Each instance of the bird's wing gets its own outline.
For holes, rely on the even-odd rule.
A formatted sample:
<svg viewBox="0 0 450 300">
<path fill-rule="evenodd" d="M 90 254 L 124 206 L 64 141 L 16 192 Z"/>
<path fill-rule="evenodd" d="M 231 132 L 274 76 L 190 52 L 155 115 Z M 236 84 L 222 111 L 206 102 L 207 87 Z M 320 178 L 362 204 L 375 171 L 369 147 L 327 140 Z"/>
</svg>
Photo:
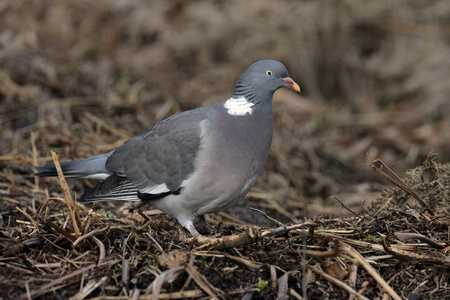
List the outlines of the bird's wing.
<svg viewBox="0 0 450 300">
<path fill-rule="evenodd" d="M 152 198 L 162 194 L 179 192 L 185 182 L 195 171 L 195 162 L 199 152 L 202 138 L 208 127 L 209 122 L 200 108 L 167 118 L 145 132 L 131 139 L 115 150 L 106 163 L 106 168 L 120 176 L 125 176 L 137 189 L 143 198 Z"/>
<path fill-rule="evenodd" d="M 138 192 L 133 184 L 124 177 L 118 176 L 114 174 L 105 179 L 104 181 L 98 184 L 93 188 L 85 192 L 81 197 L 80 201 L 101 201 L 116 200 L 135 201 L 139 201 Z"/>
</svg>

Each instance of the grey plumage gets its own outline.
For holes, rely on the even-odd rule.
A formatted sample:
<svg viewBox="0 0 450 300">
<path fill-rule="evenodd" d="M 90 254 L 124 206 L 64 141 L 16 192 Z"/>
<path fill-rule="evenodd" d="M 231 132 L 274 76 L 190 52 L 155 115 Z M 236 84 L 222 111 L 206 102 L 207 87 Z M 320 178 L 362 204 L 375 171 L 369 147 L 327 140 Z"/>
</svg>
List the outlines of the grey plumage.
<svg viewBox="0 0 450 300">
<path fill-rule="evenodd" d="M 199 234 L 193 224 L 194 219 L 199 216 L 224 210 L 234 205 L 242 199 L 254 184 L 262 171 L 268 155 L 272 138 L 273 126 L 272 95 L 280 87 L 288 87 L 296 91 L 300 90 L 297 84 L 290 78 L 286 69 L 281 63 L 271 60 L 264 60 L 255 63 L 248 68 L 238 80 L 231 96 L 227 101 L 206 106 L 174 115 L 162 121 L 143 133 L 129 140 L 115 150 L 105 154 L 81 160 L 60 163 L 66 177 L 106 179 L 81 196 L 81 201 L 112 200 L 150 201 L 153 205 L 174 217 L 193 235 Z M 57 176 L 54 164 L 46 164 L 37 168 L 36 176 Z"/>
<path fill-rule="evenodd" d="M 104 179 L 113 173 L 107 170 L 105 164 L 108 158 L 113 152 L 109 152 L 104 154 L 88 158 L 75 161 L 61 162 L 60 165 L 63 170 L 66 177 L 71 177 L 99 179 Z M 57 172 L 55 167 L 53 163 L 49 163 L 39 167 L 34 167 L 40 172 L 34 175 L 41 177 L 53 176 L 57 176 Z"/>
</svg>

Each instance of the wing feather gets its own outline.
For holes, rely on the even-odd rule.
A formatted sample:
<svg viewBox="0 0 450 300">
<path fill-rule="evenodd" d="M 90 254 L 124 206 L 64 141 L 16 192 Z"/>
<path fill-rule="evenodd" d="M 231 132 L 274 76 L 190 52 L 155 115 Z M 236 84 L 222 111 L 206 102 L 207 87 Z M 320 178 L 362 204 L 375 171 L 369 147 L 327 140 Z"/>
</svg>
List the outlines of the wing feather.
<svg viewBox="0 0 450 300">
<path fill-rule="evenodd" d="M 129 140 L 115 150 L 106 163 L 106 167 L 109 171 L 124 175 L 136 188 L 139 192 L 151 195 L 155 195 L 178 191 L 195 170 L 195 162 L 200 150 L 201 140 L 208 122 L 201 108 L 171 116 L 157 124 L 145 132 Z"/>
<path fill-rule="evenodd" d="M 81 201 L 95 201 L 118 200 L 136 201 L 140 200 L 138 197 L 138 192 L 136 188 L 127 178 L 118 176 L 114 174 L 110 176 L 102 182 L 97 185 L 93 188 L 85 192 L 81 197 Z"/>
</svg>

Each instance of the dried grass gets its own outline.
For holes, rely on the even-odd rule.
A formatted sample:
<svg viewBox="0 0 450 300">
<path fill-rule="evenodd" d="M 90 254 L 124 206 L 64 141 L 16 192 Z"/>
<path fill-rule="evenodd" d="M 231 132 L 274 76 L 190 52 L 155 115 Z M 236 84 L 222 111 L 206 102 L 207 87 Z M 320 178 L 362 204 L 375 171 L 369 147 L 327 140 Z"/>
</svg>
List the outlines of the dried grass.
<svg viewBox="0 0 450 300">
<path fill-rule="evenodd" d="M 73 203 L 70 194 L 65 198 L 53 197 L 44 200 L 35 211 L 31 205 L 15 209 L 19 215 L 2 224 L 0 246 L 2 273 L 2 296 L 22 299 L 70 295 L 74 299 L 106 296 L 116 299 L 132 296 L 141 299 L 175 299 L 205 295 L 217 299 L 233 298 L 241 294 L 253 294 L 259 298 L 303 295 L 302 285 L 310 298 L 321 297 L 341 298 L 347 294 L 358 299 L 373 299 L 387 293 L 394 299 L 401 299 L 417 295 L 440 298 L 448 293 L 448 271 L 450 267 L 448 233 L 450 218 L 447 208 L 420 210 L 401 210 L 396 205 L 399 192 L 394 189 L 374 204 L 373 211 L 351 217 L 331 218 L 323 217 L 312 222 L 284 224 L 259 210 L 253 209 L 279 227 L 271 228 L 247 226 L 243 229 L 231 225 L 219 226 L 217 217 L 212 220 L 221 230 L 222 237 L 202 236 L 190 239 L 179 225 L 150 210 L 151 218 L 141 211 L 141 223 L 130 214 L 120 217 L 106 211 L 88 209 L 78 202 Z M 438 171 L 446 168 L 435 161 L 431 154 L 428 160 L 411 175 L 426 170 L 432 164 Z M 442 171 L 436 181 L 440 184 L 447 181 L 450 175 Z M 306 269 L 321 276 L 312 280 Z M 407 177 L 403 182 L 413 183 L 415 177 Z M 332 283 L 340 289 L 331 288 L 325 282 Z M 65 189 L 64 178 L 60 177 L 61 187 Z M 404 287 L 416 287 L 411 293 Z M 380 200 L 393 198 L 386 204 Z M 20 214 L 29 221 L 23 221 Z"/>
</svg>

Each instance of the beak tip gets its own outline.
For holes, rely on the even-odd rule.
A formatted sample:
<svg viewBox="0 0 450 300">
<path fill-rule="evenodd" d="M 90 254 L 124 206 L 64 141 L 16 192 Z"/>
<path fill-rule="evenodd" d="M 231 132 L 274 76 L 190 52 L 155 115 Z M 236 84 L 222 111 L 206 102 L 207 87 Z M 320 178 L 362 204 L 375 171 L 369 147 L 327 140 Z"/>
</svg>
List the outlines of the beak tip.
<svg viewBox="0 0 450 300">
<path fill-rule="evenodd" d="M 293 80 L 289 77 L 285 77 L 287 78 L 282 78 L 282 79 L 284 82 L 286 87 L 288 87 L 294 91 L 299 92 L 301 92 L 300 86 Z"/>
</svg>

